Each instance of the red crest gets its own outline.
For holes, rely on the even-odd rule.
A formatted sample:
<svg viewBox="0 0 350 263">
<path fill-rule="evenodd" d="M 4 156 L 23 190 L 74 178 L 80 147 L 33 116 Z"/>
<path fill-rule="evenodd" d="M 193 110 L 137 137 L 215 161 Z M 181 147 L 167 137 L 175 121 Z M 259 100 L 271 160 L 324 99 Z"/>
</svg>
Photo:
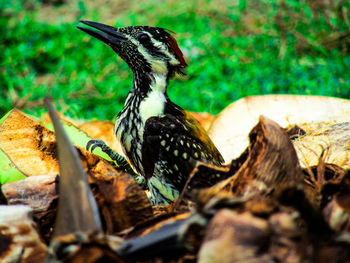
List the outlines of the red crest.
<svg viewBox="0 0 350 263">
<path fill-rule="evenodd" d="M 180 63 L 178 66 L 178 70 L 176 70 L 180 73 L 185 74 L 185 73 L 183 70 L 184 68 L 188 66 L 184 58 L 184 56 L 178 45 L 177 41 L 176 40 L 171 34 L 171 33 L 174 34 L 176 33 L 172 31 L 167 29 L 165 30 L 169 32 L 171 32 L 166 36 L 167 44 L 167 45 L 170 51 L 172 51 L 175 55 L 176 59 L 178 59 Z"/>
</svg>

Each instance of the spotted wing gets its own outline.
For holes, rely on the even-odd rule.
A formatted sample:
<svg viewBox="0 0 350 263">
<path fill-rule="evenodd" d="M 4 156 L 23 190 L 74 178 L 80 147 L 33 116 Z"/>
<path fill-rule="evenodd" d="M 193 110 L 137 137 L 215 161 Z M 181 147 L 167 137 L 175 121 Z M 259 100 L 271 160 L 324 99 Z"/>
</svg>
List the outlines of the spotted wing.
<svg viewBox="0 0 350 263">
<path fill-rule="evenodd" d="M 145 173 L 148 178 L 155 172 L 161 173 L 165 175 L 169 181 L 179 188 L 183 187 L 189 174 L 197 161 L 217 164 L 221 164 L 224 160 L 200 124 L 188 113 L 184 113 L 183 118 L 174 117 L 173 115 L 166 115 L 162 117 L 152 117 L 146 121 L 144 135 L 144 144 L 142 147 L 142 160 Z"/>
</svg>

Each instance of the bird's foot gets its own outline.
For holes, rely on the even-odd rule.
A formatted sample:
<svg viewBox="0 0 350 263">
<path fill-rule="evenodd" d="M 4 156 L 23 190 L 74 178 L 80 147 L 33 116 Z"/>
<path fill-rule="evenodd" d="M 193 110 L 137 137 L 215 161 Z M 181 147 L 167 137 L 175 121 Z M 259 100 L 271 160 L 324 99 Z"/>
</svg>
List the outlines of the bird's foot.
<svg viewBox="0 0 350 263">
<path fill-rule="evenodd" d="M 113 150 L 103 141 L 98 139 L 93 139 L 87 142 L 86 149 L 91 152 L 92 152 L 97 148 L 101 149 L 101 151 L 105 153 L 110 159 L 111 160 L 106 159 L 110 162 L 116 167 L 132 175 L 136 178 L 138 177 L 138 176 L 131 167 L 127 161 L 124 157 Z"/>
</svg>

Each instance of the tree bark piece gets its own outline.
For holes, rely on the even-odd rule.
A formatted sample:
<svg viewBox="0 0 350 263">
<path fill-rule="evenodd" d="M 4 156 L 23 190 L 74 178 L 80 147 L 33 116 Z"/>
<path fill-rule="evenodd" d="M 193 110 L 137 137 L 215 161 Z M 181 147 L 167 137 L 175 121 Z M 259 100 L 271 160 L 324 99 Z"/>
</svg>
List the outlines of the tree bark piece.
<svg viewBox="0 0 350 263">
<path fill-rule="evenodd" d="M 51 175 L 38 175 L 40 176 L 30 177 L 26 178 L 26 179 L 6 184 L 2 186 L 2 191 L 7 199 L 9 204 L 24 204 L 29 205 L 33 209 L 35 214 L 41 214 L 46 212 L 51 205 L 53 201 L 58 198 L 57 180 L 57 176 Z"/>
<path fill-rule="evenodd" d="M 58 197 L 58 185 L 57 176 L 51 175 L 41 175 L 29 177 L 23 180 L 5 184 L 2 187 L 2 191 L 7 200 L 8 204 L 21 204 L 30 206 L 33 211 L 33 216 L 39 227 L 39 230 L 43 238 L 48 242 L 52 234 L 53 225 L 55 220 Z"/>
<path fill-rule="evenodd" d="M 107 230 L 107 234 L 113 234 L 135 225 L 153 217 L 153 212 L 151 204 L 145 193 L 130 175 L 122 172 L 117 175 L 115 171 L 111 170 L 106 173 L 106 169 L 101 169 L 97 165 L 95 169 L 100 172 L 92 172 L 90 176 L 94 194 L 101 211 L 102 217 L 105 221 Z"/>
</svg>

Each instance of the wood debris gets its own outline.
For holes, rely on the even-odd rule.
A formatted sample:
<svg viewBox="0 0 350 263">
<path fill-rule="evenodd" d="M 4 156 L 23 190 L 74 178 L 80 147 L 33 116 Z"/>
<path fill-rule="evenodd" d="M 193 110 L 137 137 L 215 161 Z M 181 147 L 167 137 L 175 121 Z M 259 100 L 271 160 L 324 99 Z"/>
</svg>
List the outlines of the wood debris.
<svg viewBox="0 0 350 263">
<path fill-rule="evenodd" d="M 43 262 L 47 251 L 47 247 L 41 240 L 31 216 L 32 210 L 29 206 L 21 205 L 13 206 L 9 205 L 9 206 L 0 205 L 0 261 L 4 263 L 21 262 L 25 263 L 34 262 Z"/>
<path fill-rule="evenodd" d="M 269 116 L 259 116 L 251 127 L 247 136 L 249 143 L 239 156 L 221 167 L 199 163 L 192 172 L 181 195 L 175 203 L 165 207 L 152 207 L 144 192 L 131 175 L 119 170 L 101 158 L 77 146 L 79 158 L 88 177 L 88 184 L 97 203 L 103 230 L 97 233 L 73 233 L 56 237 L 52 235 L 57 211 L 57 199 L 60 193 L 58 172 L 28 177 L 24 180 L 5 184 L 1 187 L 3 207 L 13 210 L 22 209 L 18 204 L 26 204 L 24 220 L 38 227 L 30 230 L 33 248 L 22 250 L 26 245 L 12 245 L 5 229 L 15 226 L 17 221 L 8 220 L 4 223 L 4 216 L 0 213 L 0 260 L 5 259 L 10 247 L 20 246 L 15 255 L 22 262 L 26 262 L 32 251 L 37 251 L 38 262 L 42 262 L 48 252 L 47 245 L 56 251 L 65 252 L 61 259 L 56 257 L 54 262 L 100 262 L 104 260 L 111 262 L 331 262 L 350 262 L 350 176 L 347 158 L 349 134 L 348 123 L 338 110 L 334 110 L 333 115 L 327 119 L 328 124 L 315 121 L 321 116 L 313 116 L 313 122 L 295 121 L 296 115 L 289 115 L 288 125 L 281 125 Z M 34 144 L 38 125 L 33 121 L 26 129 L 26 135 L 35 137 L 20 143 Z M 21 162 L 20 155 L 15 155 L 12 147 L 8 145 L 12 162 Z M 12 127 L 18 127 L 9 123 L 0 143 L 5 143 L 9 136 L 5 133 Z M 313 152 L 314 156 L 306 161 L 307 151 Z M 53 145 L 57 144 L 55 138 L 47 135 Z M 215 128 L 221 120 L 216 119 L 211 129 Z M 34 222 L 28 215 L 28 211 L 32 211 Z M 50 156 L 56 156 L 54 146 Z M 325 140 L 329 146 L 320 147 Z M 340 123 L 335 122 L 335 116 L 340 119 Z M 35 156 L 37 150 L 29 150 Z M 22 163 L 23 170 L 29 169 Z M 47 160 L 44 154 L 42 161 Z M 347 106 L 342 110 L 347 112 Z"/>
</svg>

